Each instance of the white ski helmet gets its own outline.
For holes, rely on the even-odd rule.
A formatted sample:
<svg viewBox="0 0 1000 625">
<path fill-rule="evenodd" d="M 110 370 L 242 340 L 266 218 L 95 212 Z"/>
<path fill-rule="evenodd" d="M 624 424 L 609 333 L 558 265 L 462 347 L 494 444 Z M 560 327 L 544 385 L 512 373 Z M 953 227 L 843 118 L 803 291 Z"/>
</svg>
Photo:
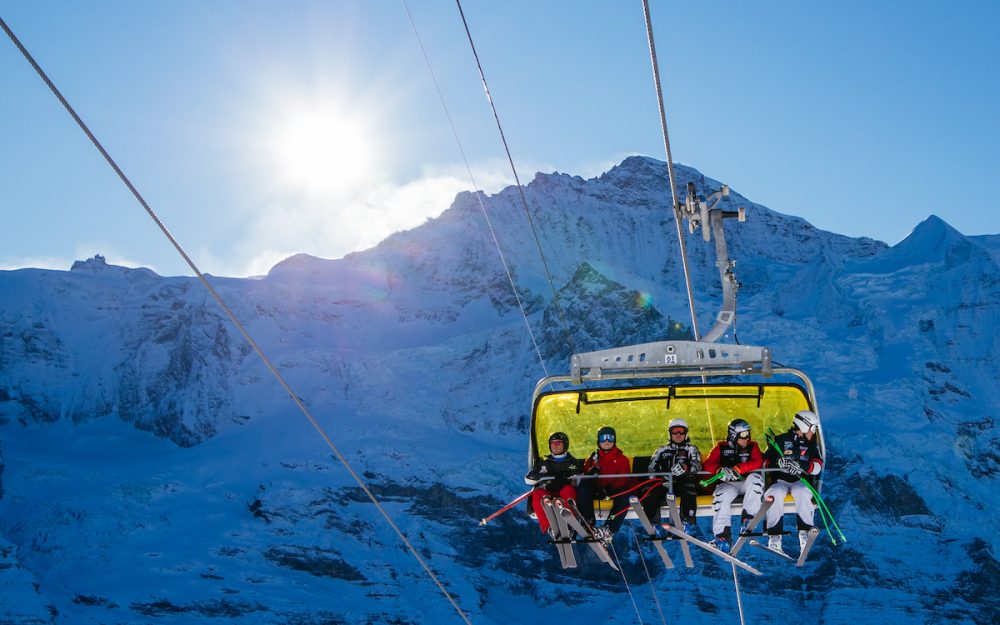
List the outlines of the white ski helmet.
<svg viewBox="0 0 1000 625">
<path fill-rule="evenodd" d="M 683 427 L 687 431 L 689 430 L 689 426 L 685 420 L 680 418 L 675 418 L 669 422 L 668 427 L 668 432 L 676 427 Z"/>
<path fill-rule="evenodd" d="M 793 427 L 804 433 L 811 431 L 818 431 L 819 419 L 817 415 L 813 411 L 807 410 L 801 410 L 793 418 Z"/>
</svg>

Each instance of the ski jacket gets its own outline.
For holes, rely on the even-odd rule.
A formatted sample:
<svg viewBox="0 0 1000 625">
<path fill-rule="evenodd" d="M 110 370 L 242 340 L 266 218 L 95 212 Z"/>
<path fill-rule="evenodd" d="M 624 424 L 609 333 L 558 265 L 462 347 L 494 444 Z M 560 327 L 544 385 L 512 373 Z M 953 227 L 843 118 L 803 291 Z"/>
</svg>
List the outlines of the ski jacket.
<svg viewBox="0 0 1000 625">
<path fill-rule="evenodd" d="M 741 476 L 742 475 L 761 468 L 763 464 L 763 455 L 756 441 L 752 441 L 744 448 L 739 447 L 738 443 L 734 444 L 726 440 L 719 442 L 704 461 L 704 470 L 712 474 L 716 474 L 721 467 L 735 468 Z"/>
<path fill-rule="evenodd" d="M 564 486 L 571 483 L 569 479 L 583 472 L 583 462 L 567 452 L 563 458 L 556 459 L 550 454 L 537 460 L 532 468 L 524 478 L 525 483 L 555 493 Z M 554 478 L 549 480 L 542 481 L 543 478 Z"/>
<path fill-rule="evenodd" d="M 626 474 L 631 472 L 631 464 L 629 460 L 620 449 L 615 446 L 608 450 L 596 449 L 584 463 L 584 473 L 591 474 Z M 628 477 L 618 477 L 614 478 L 598 478 L 598 487 L 602 488 L 612 494 L 616 491 L 623 490 L 631 485 L 632 479 Z"/>
<path fill-rule="evenodd" d="M 816 476 L 823 470 L 823 459 L 820 453 L 815 437 L 811 441 L 798 435 L 794 429 L 775 437 L 775 443 L 782 451 L 783 456 L 797 462 L 807 476 Z M 780 456 L 773 446 L 769 446 L 764 456 L 765 467 L 777 467 Z M 771 473 L 774 478 L 790 482 L 797 482 L 799 477 L 783 472 Z"/>
<path fill-rule="evenodd" d="M 697 447 L 691 443 L 688 437 L 681 445 L 671 442 L 657 449 L 653 454 L 650 461 L 649 472 L 664 473 L 671 472 L 672 468 L 676 463 L 680 463 L 685 469 L 685 473 L 696 473 L 702 469 L 701 454 Z"/>
</svg>

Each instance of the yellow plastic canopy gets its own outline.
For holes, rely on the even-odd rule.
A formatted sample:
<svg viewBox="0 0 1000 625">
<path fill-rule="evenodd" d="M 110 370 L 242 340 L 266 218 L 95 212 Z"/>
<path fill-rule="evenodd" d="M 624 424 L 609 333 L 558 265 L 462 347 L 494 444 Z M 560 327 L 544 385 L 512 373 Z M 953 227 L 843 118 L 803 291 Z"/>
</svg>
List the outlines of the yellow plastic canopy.
<svg viewBox="0 0 1000 625">
<path fill-rule="evenodd" d="M 787 431 L 795 414 L 802 409 L 811 409 L 806 392 L 796 384 L 690 384 L 647 387 L 558 391 L 542 394 L 537 398 L 532 419 L 532 444 L 529 456 L 529 465 L 541 454 L 548 454 L 548 437 L 558 430 L 570 437 L 570 452 L 581 459 L 596 449 L 596 433 L 601 427 L 609 425 L 617 431 L 617 446 L 629 457 L 649 456 L 659 447 L 668 442 L 667 427 L 671 419 L 680 418 L 688 422 L 690 439 L 706 457 L 718 441 L 725 439 L 729 422 L 740 417 L 751 424 L 753 440 L 757 440 L 762 451 L 766 450 L 764 432 L 771 427 L 777 434 Z M 633 471 L 642 472 L 647 468 L 636 466 Z"/>
</svg>

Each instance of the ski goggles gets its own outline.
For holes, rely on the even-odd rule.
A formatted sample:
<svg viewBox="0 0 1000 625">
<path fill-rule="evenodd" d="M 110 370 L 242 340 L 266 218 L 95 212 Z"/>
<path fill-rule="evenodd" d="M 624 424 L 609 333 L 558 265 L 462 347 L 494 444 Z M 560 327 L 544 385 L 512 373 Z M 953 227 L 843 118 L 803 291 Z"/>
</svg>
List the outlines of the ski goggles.
<svg viewBox="0 0 1000 625">
<path fill-rule="evenodd" d="M 687 434 L 688 429 L 680 427 L 676 427 L 671 429 L 669 431 L 671 435 L 683 435 Z"/>
<path fill-rule="evenodd" d="M 598 443 L 611 442 L 616 442 L 616 437 L 612 434 L 602 434 L 598 436 Z"/>
<path fill-rule="evenodd" d="M 752 436 L 750 431 L 744 431 L 739 433 L 738 433 L 737 437 L 741 439 L 748 439 Z"/>
</svg>

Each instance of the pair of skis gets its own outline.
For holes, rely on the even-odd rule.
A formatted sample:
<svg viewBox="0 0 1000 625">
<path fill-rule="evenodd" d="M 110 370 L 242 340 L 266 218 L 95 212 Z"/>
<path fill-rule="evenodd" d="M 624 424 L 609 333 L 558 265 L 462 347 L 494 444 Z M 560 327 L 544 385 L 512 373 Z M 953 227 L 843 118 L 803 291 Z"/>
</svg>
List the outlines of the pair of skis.
<svg viewBox="0 0 1000 625">
<path fill-rule="evenodd" d="M 750 539 L 749 544 L 754 547 L 771 553 L 788 561 L 793 562 L 799 567 L 803 566 L 810 550 L 820 532 L 819 528 L 813 528 L 808 531 L 806 541 L 801 547 L 799 557 L 795 558 L 783 551 L 779 551 L 771 548 L 755 539 Z"/>
<path fill-rule="evenodd" d="M 769 508 L 775 503 L 773 497 L 767 497 L 763 502 L 759 511 L 755 514 L 746 530 L 742 531 L 739 538 L 730 552 L 733 556 L 738 554 L 745 544 L 764 550 L 789 561 L 794 562 L 799 567 L 803 566 L 810 550 L 819 533 L 818 528 L 813 528 L 808 532 L 807 542 L 803 545 L 798 558 L 794 558 L 782 551 L 775 550 L 753 538 L 753 530 L 765 516 Z"/>
<path fill-rule="evenodd" d="M 741 536 L 740 540 L 734 548 L 734 554 L 725 553 L 709 543 L 697 539 L 681 529 L 682 525 L 676 498 L 672 495 L 667 495 L 667 502 L 671 523 L 662 524 L 663 529 L 681 541 L 681 548 L 686 568 L 694 567 L 690 552 L 689 543 L 694 545 L 730 563 L 756 575 L 763 575 L 757 569 L 734 557 L 742 547 L 745 537 Z M 654 526 L 645 514 L 637 497 L 631 497 L 629 503 L 667 568 L 675 568 L 673 563 L 662 544 L 663 539 L 657 537 Z M 761 510 L 754 518 L 747 530 L 747 534 L 760 522 L 768 506 L 766 501 Z"/>
<path fill-rule="evenodd" d="M 570 508 L 561 498 L 544 498 L 541 503 L 550 527 L 554 532 L 553 541 L 558 552 L 562 568 L 577 568 L 577 563 L 573 547 L 575 543 L 582 542 L 587 543 L 600 560 L 604 562 L 617 571 L 618 567 L 612 559 L 604 542 L 595 536 L 595 531 L 582 521 L 577 511 Z M 575 539 L 576 535 L 582 536 L 582 539 Z"/>
<path fill-rule="evenodd" d="M 810 531 L 797 559 L 786 554 L 772 549 L 753 538 L 755 529 L 765 517 L 768 510 L 774 503 L 774 499 L 770 497 L 766 498 L 758 511 L 736 541 L 729 553 L 723 552 L 711 544 L 700 540 L 683 531 L 676 499 L 671 495 L 667 495 L 667 502 L 671 523 L 662 525 L 663 529 L 680 541 L 686 567 L 693 567 L 688 542 L 732 564 L 756 575 L 762 575 L 760 571 L 740 560 L 736 557 L 746 544 L 765 550 L 785 559 L 796 563 L 799 567 L 803 566 L 809 552 L 819 533 L 818 529 L 814 528 Z M 645 514 L 637 497 L 631 497 L 629 503 L 668 570 L 675 567 L 663 546 L 663 539 L 657 537 L 654 526 Z"/>
</svg>

